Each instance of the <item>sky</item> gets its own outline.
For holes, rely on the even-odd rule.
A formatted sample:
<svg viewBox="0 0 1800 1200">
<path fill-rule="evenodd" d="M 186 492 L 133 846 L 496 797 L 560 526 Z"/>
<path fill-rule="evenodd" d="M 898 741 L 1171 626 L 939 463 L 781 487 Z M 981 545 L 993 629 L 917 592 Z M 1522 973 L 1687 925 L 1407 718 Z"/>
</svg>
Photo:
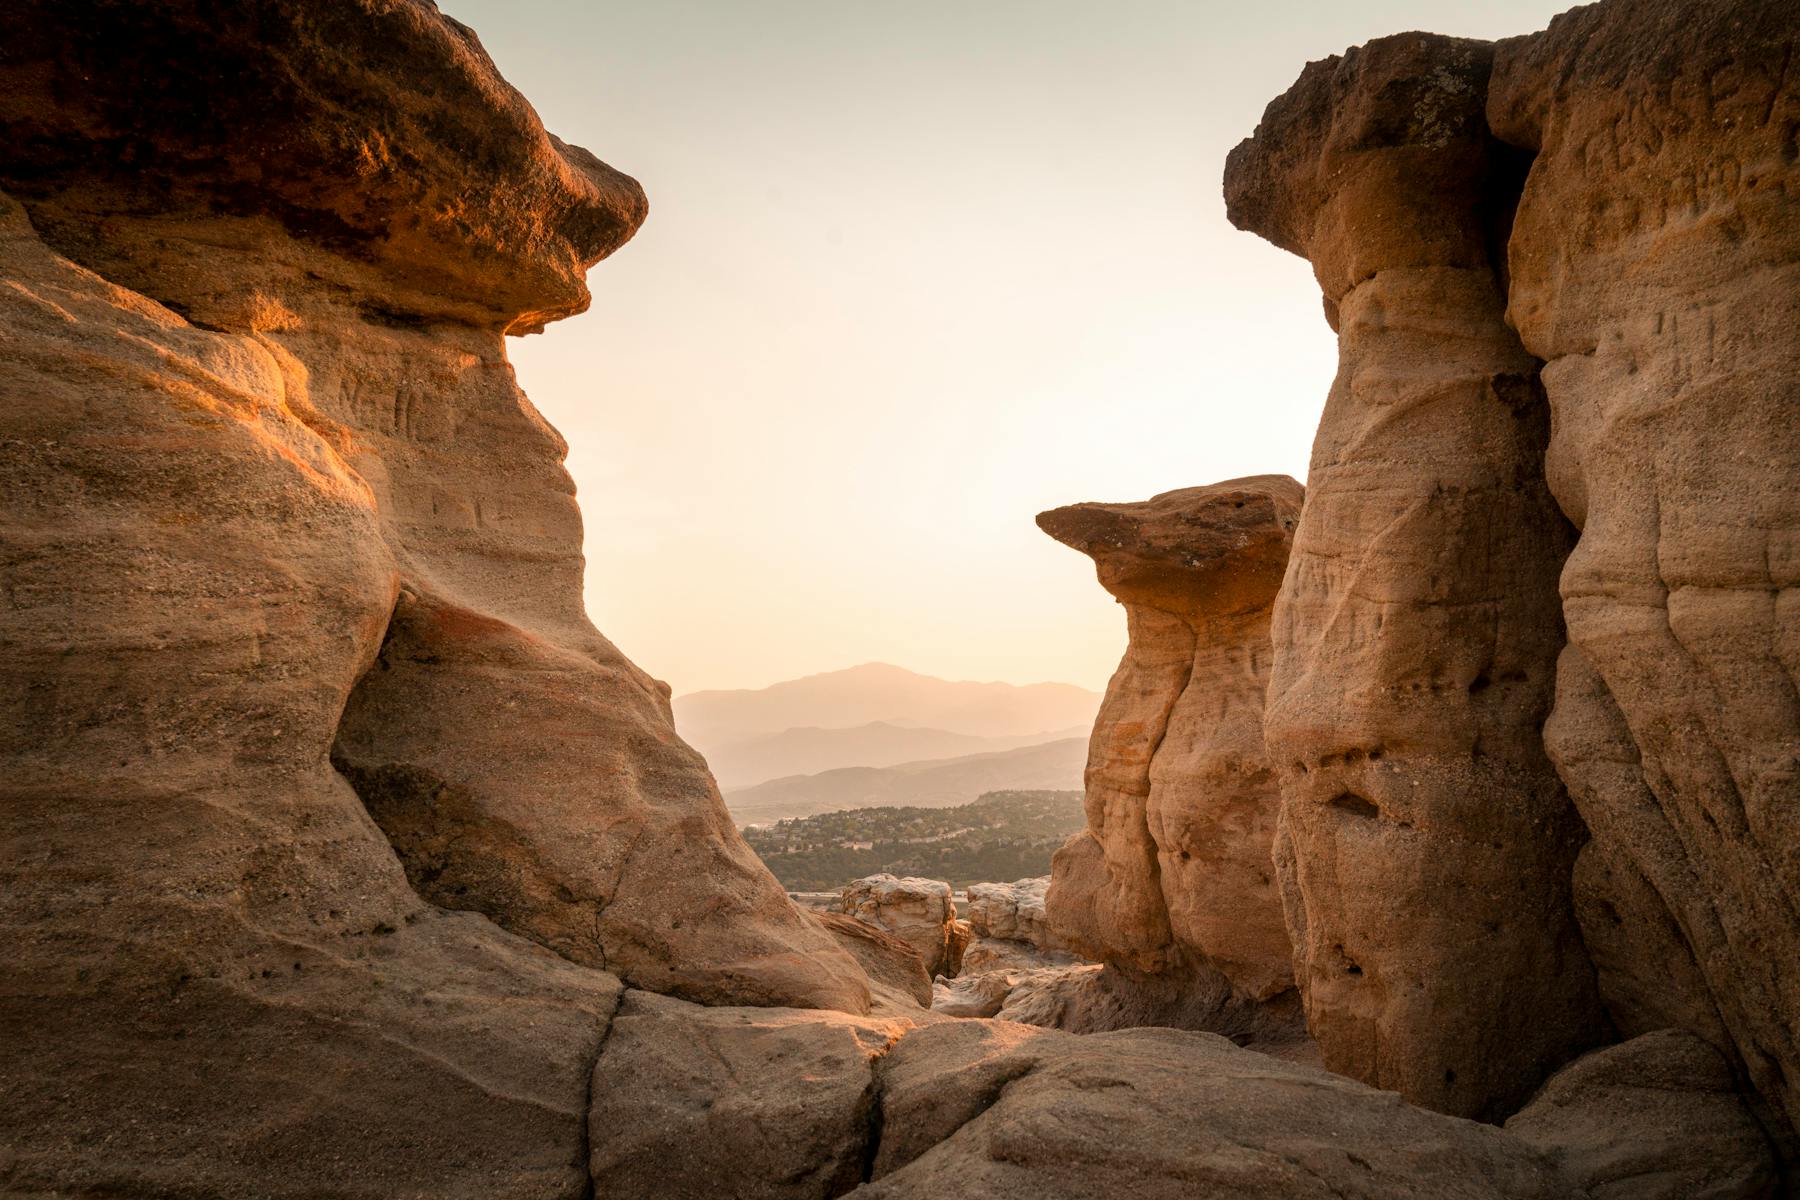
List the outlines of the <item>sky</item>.
<svg viewBox="0 0 1800 1200">
<path fill-rule="evenodd" d="M 548 128 L 640 180 L 651 214 L 634 240 L 590 273 L 591 311 L 508 345 L 522 386 L 565 438 L 586 526 L 587 608 L 601 631 L 676 691 L 751 686 L 877 660 L 948 678 L 1105 685 L 1125 642 L 1123 614 L 1094 580 L 1091 562 L 1035 529 L 1038 510 L 1083 500 L 1126 500 L 1249 474 L 1305 475 L 1311 438 L 1335 367 L 1334 346 L 1307 263 L 1227 224 L 1219 184 L 1225 156 L 1308 62 L 1377 36 L 1412 29 L 1491 38 L 1538 30 L 1565 4 L 1518 0 L 1232 0 L 439 0 L 444 11 L 474 27 L 504 75 L 534 103 Z"/>
</svg>

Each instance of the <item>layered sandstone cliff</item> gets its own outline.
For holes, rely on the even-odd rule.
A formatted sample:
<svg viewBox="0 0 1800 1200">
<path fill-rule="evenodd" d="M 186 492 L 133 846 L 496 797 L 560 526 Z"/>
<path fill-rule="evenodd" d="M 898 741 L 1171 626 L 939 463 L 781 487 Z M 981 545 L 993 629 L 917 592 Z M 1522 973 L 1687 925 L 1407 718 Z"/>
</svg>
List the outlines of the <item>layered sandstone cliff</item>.
<svg viewBox="0 0 1800 1200">
<path fill-rule="evenodd" d="M 1255 479 L 1052 519 L 1133 613 L 1134 638 L 1096 737 L 1089 831 L 1059 866 L 1048 915 L 1110 960 L 1037 981 L 1011 1011 L 1069 1029 L 1199 1018 L 1223 1027 L 1287 994 L 1276 934 L 1293 928 L 1299 987 L 1332 1066 L 1441 1108 L 1509 1119 L 1483 1125 L 1204 1034 L 1145 1028 L 1091 1036 L 932 1013 L 920 955 L 892 934 L 798 913 L 733 832 L 702 762 L 672 734 L 664 691 L 594 632 L 580 609 L 579 525 L 557 438 L 513 384 L 501 339 L 584 307 L 583 270 L 628 238 L 645 211 L 634 183 L 546 133 L 465 30 L 422 0 L 21 0 L 0 10 L 0 934 L 0 1193 L 23 1196 L 517 1197 L 1434 1196 L 1754 1200 L 1783 1186 L 1770 1148 L 1798 1081 L 1793 552 L 1800 526 L 1797 25 L 1792 5 L 1608 0 L 1500 47 L 1408 34 L 1311 67 L 1232 164 L 1233 214 L 1314 261 L 1342 347 L 1305 512 L 1292 480 Z M 1603 1027 L 1595 995 L 1626 1040 L 1568 1062 Z"/>
<path fill-rule="evenodd" d="M 1552 1068 L 1602 1037 L 1600 1008 L 1570 901 L 1570 875 L 1584 831 L 1541 744 L 1562 634 L 1555 583 L 1571 535 L 1542 478 L 1549 417 L 1534 362 L 1505 322 L 1499 263 L 1521 164 L 1488 136 L 1482 112 L 1493 53 L 1487 44 L 1407 33 L 1311 65 L 1229 159 L 1225 187 L 1231 220 L 1311 259 L 1338 340 L 1340 365 L 1314 445 L 1307 502 L 1274 618 L 1274 658 L 1265 723 L 1270 753 L 1282 772 L 1282 832 L 1277 857 L 1309 1025 L 1330 1066 L 1445 1111 L 1494 1117 L 1518 1106 Z"/>
<path fill-rule="evenodd" d="M 1231 219 L 1312 260 L 1339 343 L 1341 363 L 1315 446 L 1308 502 L 1277 612 L 1267 732 L 1284 780 L 1282 878 L 1311 1026 L 1331 1066 L 1452 1112 L 1499 1114 L 1519 1102 L 1548 1070 L 1602 1034 L 1595 994 L 1622 1033 L 1686 1027 L 1727 1050 L 1769 1101 L 1795 1115 L 1800 876 L 1793 871 L 1800 791 L 1790 552 L 1800 520 L 1800 428 L 1793 419 L 1800 352 L 1800 175 L 1793 146 L 1800 96 L 1792 70 L 1800 11 L 1758 1 L 1606 0 L 1500 46 L 1413 34 L 1384 39 L 1309 67 L 1227 165 Z"/>
<path fill-rule="evenodd" d="M 665 689 L 624 659 L 582 615 L 580 522 L 557 437 L 514 384 L 502 337 L 585 307 L 584 269 L 627 239 L 645 213 L 637 184 L 545 132 L 466 30 L 418 0 L 133 5 L 22 1 L 0 14 L 0 642 L 0 924 L 9 948 L 0 998 L 1 1190 L 136 1194 L 578 1194 L 588 1072 L 624 980 L 704 1001 L 867 1009 L 865 974 L 778 886 L 735 833 L 702 761 L 673 734 Z"/>
<path fill-rule="evenodd" d="M 1051 928 L 1070 945 L 1131 978 L 1158 980 L 1173 996 L 1186 992 L 1264 1002 L 1293 987 L 1290 949 L 1270 862 L 1280 791 L 1263 747 L 1262 712 L 1270 662 L 1269 616 L 1301 511 L 1302 487 L 1287 477 L 1264 476 L 1172 492 L 1139 504 L 1081 504 L 1049 511 L 1037 518 L 1046 533 L 1094 558 L 1100 583 L 1126 608 L 1128 649 L 1108 688 L 1091 740 L 1085 801 L 1089 825 L 1056 854 L 1046 905 Z"/>
<path fill-rule="evenodd" d="M 1542 367 L 1552 420 L 1546 480 L 1579 534 L 1560 579 L 1569 639 L 1558 666 L 1556 706 L 1545 732 L 1550 751 L 1593 837 L 1576 866 L 1576 903 L 1613 1017 L 1626 1034 L 1673 1025 L 1724 1039 L 1758 1088 L 1800 1127 L 1800 140 L 1800 10 L 1760 0 L 1615 0 L 1560 16 L 1544 34 L 1499 43 L 1487 114 L 1495 135 L 1535 156 L 1512 225 L 1508 319 Z"/>
</svg>

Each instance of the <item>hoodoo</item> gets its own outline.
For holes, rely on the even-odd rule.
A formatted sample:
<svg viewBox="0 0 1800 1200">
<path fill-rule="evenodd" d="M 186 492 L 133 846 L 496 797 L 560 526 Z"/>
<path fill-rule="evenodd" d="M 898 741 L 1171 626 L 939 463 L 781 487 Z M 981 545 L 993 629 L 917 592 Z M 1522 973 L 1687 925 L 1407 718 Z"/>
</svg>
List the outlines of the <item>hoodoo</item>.
<svg viewBox="0 0 1800 1200">
<path fill-rule="evenodd" d="M 1093 558 L 1131 633 L 1089 746 L 1085 828 L 1056 855 L 1052 879 L 968 891 L 986 974 L 927 1008 L 968 934 L 937 881 L 875 880 L 861 910 L 894 928 L 798 909 L 735 831 L 704 761 L 675 734 L 667 692 L 588 623 L 567 449 L 515 383 L 503 341 L 586 307 L 585 271 L 630 238 L 647 212 L 637 183 L 549 134 L 464 27 L 424 0 L 16 0 L 0 7 L 0 1015 L 0 1194 L 19 1197 L 660 1199 L 1469 1197 L 1473 1200 L 1760 1200 L 1794 1193 L 1800 1032 L 1800 7 L 1766 0 L 1602 0 L 1502 44 L 1403 33 L 1309 66 L 1227 164 L 1230 218 L 1311 261 L 1340 351 L 1307 486 L 1273 475 L 1042 514 L 1043 529 Z"/>
<path fill-rule="evenodd" d="M 1311 260 L 1339 346 L 1339 368 L 1314 445 L 1307 500 L 1274 616 L 1274 659 L 1264 726 L 1284 795 L 1278 863 L 1309 1025 L 1330 1067 L 1443 1111 L 1494 1118 L 1517 1107 L 1555 1066 L 1602 1039 L 1602 1015 L 1571 903 L 1571 868 L 1585 833 L 1541 742 L 1562 635 L 1556 585 L 1572 536 L 1542 477 L 1550 417 L 1534 361 L 1505 322 L 1504 259 L 1508 221 L 1525 160 L 1490 137 L 1483 114 L 1493 50 L 1489 44 L 1407 33 L 1311 65 L 1228 161 L 1225 184 L 1230 219 Z"/>
<path fill-rule="evenodd" d="M 1142 992 L 1148 1008 L 1126 1007 L 1137 1023 L 1174 1023 L 1214 1029 L 1236 1002 L 1269 1001 L 1293 988 L 1292 958 L 1270 859 L 1281 795 L 1263 747 L 1262 713 L 1270 663 L 1269 616 L 1300 515 L 1304 489 L 1290 478 L 1266 475 L 1173 492 L 1136 504 L 1078 504 L 1042 513 L 1037 522 L 1048 534 L 1095 559 L 1099 581 L 1125 607 L 1130 639 L 1096 720 L 1086 774 L 1087 828 L 1057 851 L 1046 907 L 1053 928 L 1066 942 L 1108 966 L 1113 990 Z"/>
</svg>

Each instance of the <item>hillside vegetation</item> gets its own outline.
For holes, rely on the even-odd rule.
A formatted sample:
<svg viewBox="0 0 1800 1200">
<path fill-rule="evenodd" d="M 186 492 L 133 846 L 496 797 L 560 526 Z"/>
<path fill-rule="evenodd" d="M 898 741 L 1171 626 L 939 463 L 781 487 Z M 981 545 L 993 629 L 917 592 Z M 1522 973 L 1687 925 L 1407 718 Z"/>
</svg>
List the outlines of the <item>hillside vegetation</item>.
<svg viewBox="0 0 1800 1200">
<path fill-rule="evenodd" d="M 1048 874 L 1052 854 L 1069 835 L 1084 827 L 1083 793 L 1075 790 L 993 791 L 968 804 L 938 808 L 881 806 L 826 813 L 745 828 L 745 838 L 789 891 L 830 891 L 860 877 L 881 872 L 945 880 L 958 889 L 977 882 L 1010 880 Z"/>
</svg>

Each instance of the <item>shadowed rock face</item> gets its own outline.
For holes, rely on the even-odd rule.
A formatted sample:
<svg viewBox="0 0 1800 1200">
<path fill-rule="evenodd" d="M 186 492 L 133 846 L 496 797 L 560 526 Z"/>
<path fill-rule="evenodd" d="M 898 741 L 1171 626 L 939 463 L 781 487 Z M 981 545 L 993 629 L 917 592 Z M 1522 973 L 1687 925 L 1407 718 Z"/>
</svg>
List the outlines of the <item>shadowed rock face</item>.
<svg viewBox="0 0 1800 1200">
<path fill-rule="evenodd" d="M 1238 999 L 1265 1000 L 1293 987 L 1291 956 L 1272 873 L 1271 848 L 1280 793 L 1263 751 L 1261 715 L 1269 664 L 1269 615 L 1300 509 L 1303 489 L 1287 477 L 1262 476 L 1169 493 L 1140 504 L 1078 504 L 1040 514 L 1038 524 L 1050 535 L 1095 559 L 1100 583 L 1124 605 L 1131 634 L 1126 653 L 1109 686 L 1092 738 L 1086 777 L 1087 828 L 1056 853 L 1046 910 L 1055 933 L 1080 952 L 1138 976 L 1189 975 L 1209 987 L 1222 974 Z"/>
<path fill-rule="evenodd" d="M 1535 153 L 1510 239 L 1510 320 L 1539 359 L 1553 417 L 1548 482 L 1580 534 L 1560 580 L 1568 633 L 1547 744 L 1594 837 L 1576 877 L 1584 927 L 1601 965 L 1601 988 L 1625 1033 L 1676 1023 L 1725 1040 L 1761 1091 L 1800 1124 L 1800 608 L 1800 149 L 1800 12 L 1794 5 L 1741 0 L 1702 4 L 1615 0 L 1560 16 L 1545 33 L 1500 43 L 1487 112 L 1497 136 Z"/>
<path fill-rule="evenodd" d="M 558 438 L 513 383 L 502 335 L 584 307 L 583 270 L 627 238 L 645 212 L 637 185 L 547 134 L 465 31 L 422 2 L 15 4 L 0 18 L 0 341 L 0 793 L 0 928 L 11 948 L 0 1003 L 0 1190 L 150 1194 L 581 1195 L 585 1081 L 624 978 L 698 1000 L 867 1008 L 867 982 L 852 958 L 795 908 L 734 832 L 702 761 L 673 735 L 665 692 L 594 631 L 581 610 L 580 525 Z"/>
<path fill-rule="evenodd" d="M 1307 499 L 1273 621 L 1274 658 L 1264 727 L 1285 795 L 1276 855 L 1309 1025 L 1330 1067 L 1447 1112 L 1492 1118 L 1513 1110 L 1554 1067 L 1603 1034 L 1593 977 L 1573 916 L 1569 878 L 1584 831 L 1541 745 L 1562 631 L 1555 584 L 1571 535 L 1542 478 L 1549 419 L 1533 360 L 1506 324 L 1498 255 L 1522 163 L 1487 134 L 1483 113 L 1492 50 L 1487 44 L 1407 33 L 1311 65 L 1231 156 L 1224 179 L 1231 220 L 1312 261 L 1339 344 L 1340 365 L 1314 446 Z"/>
</svg>

